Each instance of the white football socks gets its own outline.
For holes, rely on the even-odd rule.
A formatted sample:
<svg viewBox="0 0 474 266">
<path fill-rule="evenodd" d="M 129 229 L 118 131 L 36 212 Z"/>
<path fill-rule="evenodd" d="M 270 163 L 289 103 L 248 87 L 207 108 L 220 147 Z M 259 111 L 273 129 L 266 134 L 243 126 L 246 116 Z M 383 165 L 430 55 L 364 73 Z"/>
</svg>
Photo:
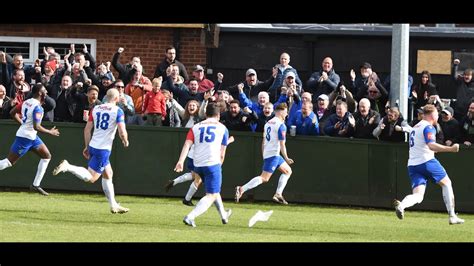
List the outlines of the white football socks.
<svg viewBox="0 0 474 266">
<path fill-rule="evenodd" d="M 256 176 L 244 185 L 242 187 L 242 193 L 243 193 L 258 186 L 259 185 L 263 183 L 261 176 Z"/>
<path fill-rule="evenodd" d="M 191 172 L 187 173 L 186 173 L 178 177 L 173 180 L 173 186 L 178 185 L 176 184 L 182 183 L 187 181 L 191 181 L 193 179 L 192 176 Z"/>
<path fill-rule="evenodd" d="M 455 216 L 455 212 L 454 207 L 455 203 L 454 202 L 454 195 L 453 191 L 452 186 L 451 184 L 447 185 L 443 185 L 442 188 L 443 199 L 445 203 L 448 213 L 450 217 Z"/>
<path fill-rule="evenodd" d="M 187 201 L 190 201 L 196 192 L 197 192 L 198 188 L 199 187 L 196 187 L 194 182 L 192 182 L 185 197 L 186 202 Z"/>
<path fill-rule="evenodd" d="M 227 215 L 226 211 L 225 211 L 222 199 L 220 194 L 218 194 L 215 201 L 214 202 L 215 207 L 216 205 L 217 211 L 218 211 L 221 218 L 221 219 L 225 219 Z"/>
<path fill-rule="evenodd" d="M 280 195 L 281 195 L 283 191 L 287 184 L 287 182 L 290 177 L 290 175 L 282 174 L 281 175 L 279 179 L 277 188 L 276 193 Z"/>
<path fill-rule="evenodd" d="M 50 161 L 50 159 L 41 159 L 39 162 L 35 178 L 33 182 L 33 185 L 36 186 L 40 186 L 40 184 L 43 178 L 47 168 Z"/>
<path fill-rule="evenodd" d="M 421 203 L 423 199 L 423 195 L 419 193 L 414 193 L 416 194 L 411 194 L 406 196 L 402 201 L 399 206 L 403 210 L 416 204 Z"/>
<path fill-rule="evenodd" d="M 200 215 L 207 211 L 214 201 L 214 199 L 210 196 L 206 195 L 198 202 L 196 206 L 187 216 L 189 219 L 193 220 Z"/>
<path fill-rule="evenodd" d="M 102 187 L 105 195 L 108 200 L 111 207 L 114 208 L 118 207 L 118 204 L 115 199 L 114 187 L 113 184 L 112 179 L 110 179 L 102 178 Z"/>
<path fill-rule="evenodd" d="M 80 179 L 86 182 L 88 182 L 92 179 L 92 175 L 86 168 L 72 165 L 69 165 L 67 169 L 65 170 L 71 173 Z"/>
</svg>

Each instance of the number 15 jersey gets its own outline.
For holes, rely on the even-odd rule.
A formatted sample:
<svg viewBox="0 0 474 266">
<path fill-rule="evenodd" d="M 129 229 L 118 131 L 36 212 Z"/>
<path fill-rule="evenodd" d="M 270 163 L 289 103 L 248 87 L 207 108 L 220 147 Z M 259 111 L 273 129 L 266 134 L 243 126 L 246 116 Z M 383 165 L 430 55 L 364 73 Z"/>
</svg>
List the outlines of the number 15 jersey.
<svg viewBox="0 0 474 266">
<path fill-rule="evenodd" d="M 213 118 L 209 118 L 193 126 L 188 133 L 186 139 L 194 142 L 194 148 L 193 161 L 195 167 L 214 166 L 213 165 L 221 164 L 221 145 L 227 146 L 229 134 L 227 129 L 224 125 Z"/>
<path fill-rule="evenodd" d="M 101 105 L 95 106 L 90 114 L 89 112 L 89 117 L 88 121 L 93 122 L 93 126 L 94 130 L 92 138 L 88 145 L 96 149 L 111 150 L 113 142 L 116 132 L 118 123 L 124 123 L 124 114 L 122 110 L 116 105 L 110 103 L 106 103 Z"/>
</svg>

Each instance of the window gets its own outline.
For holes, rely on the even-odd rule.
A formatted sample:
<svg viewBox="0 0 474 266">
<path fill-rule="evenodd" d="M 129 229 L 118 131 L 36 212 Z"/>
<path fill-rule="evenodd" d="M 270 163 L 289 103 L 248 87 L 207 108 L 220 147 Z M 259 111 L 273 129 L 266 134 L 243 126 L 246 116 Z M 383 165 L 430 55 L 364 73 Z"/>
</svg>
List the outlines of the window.
<svg viewBox="0 0 474 266">
<path fill-rule="evenodd" d="M 12 56 L 16 54 L 22 54 L 26 64 L 33 64 L 36 58 L 44 59 L 43 47 L 53 47 L 56 52 L 60 54 L 62 59 L 69 51 L 71 43 L 75 44 L 76 53 L 82 51 L 84 43 L 87 47 L 89 53 L 96 58 L 96 40 L 94 39 L 59 38 L 40 38 L 18 37 L 12 37 L 0 36 L 0 50 L 5 52 Z"/>
</svg>

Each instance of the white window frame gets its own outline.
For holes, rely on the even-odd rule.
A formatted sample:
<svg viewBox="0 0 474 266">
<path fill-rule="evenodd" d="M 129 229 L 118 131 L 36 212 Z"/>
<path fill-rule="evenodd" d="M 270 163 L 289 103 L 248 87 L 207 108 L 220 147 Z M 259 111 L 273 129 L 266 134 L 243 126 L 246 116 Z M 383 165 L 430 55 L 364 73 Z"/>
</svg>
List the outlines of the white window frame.
<svg viewBox="0 0 474 266">
<path fill-rule="evenodd" d="M 0 41 L 5 42 L 29 42 L 29 51 L 30 57 L 34 56 L 34 38 L 25 37 L 7 36 L 0 36 Z M 31 58 L 23 58 L 25 63 L 33 63 L 35 59 Z"/>
<path fill-rule="evenodd" d="M 59 43 L 63 44 L 74 43 L 82 43 L 90 45 L 90 49 L 89 53 L 96 59 L 97 39 L 68 38 L 61 38 L 39 37 L 32 37 L 10 36 L 0 36 L 0 41 L 7 42 L 29 42 L 29 50 L 30 58 L 24 58 L 24 62 L 28 64 L 34 64 L 35 59 L 39 57 L 39 54 L 43 53 L 42 49 L 38 46 L 40 42 L 41 43 Z M 82 46 L 80 47 L 75 47 L 77 51 L 82 51 Z"/>
</svg>

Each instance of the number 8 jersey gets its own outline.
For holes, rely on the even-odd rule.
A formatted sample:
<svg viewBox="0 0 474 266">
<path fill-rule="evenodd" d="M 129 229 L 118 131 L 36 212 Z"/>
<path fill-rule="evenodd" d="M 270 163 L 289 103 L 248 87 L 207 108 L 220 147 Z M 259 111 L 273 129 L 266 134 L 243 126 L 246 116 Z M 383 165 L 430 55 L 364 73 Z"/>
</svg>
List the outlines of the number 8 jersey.
<svg viewBox="0 0 474 266">
<path fill-rule="evenodd" d="M 436 142 L 436 130 L 428 121 L 422 120 L 414 126 L 410 134 L 409 145 L 410 145 L 409 154 L 408 166 L 412 166 L 419 165 L 428 161 L 434 158 L 434 153 L 427 144 L 431 142 Z"/>
<path fill-rule="evenodd" d="M 282 120 L 277 117 L 274 117 L 265 124 L 264 129 L 264 139 L 263 158 L 266 159 L 271 157 L 280 155 L 280 141 L 286 139 L 286 133 L 287 129 L 285 124 Z"/>
<path fill-rule="evenodd" d="M 98 105 L 93 108 L 92 112 L 89 113 L 89 117 L 88 121 L 93 122 L 93 128 L 94 130 L 92 138 L 88 145 L 96 149 L 111 150 L 113 142 L 116 132 L 118 123 L 124 123 L 124 114 L 122 109 L 115 105 L 111 103 L 105 103 L 107 104 Z"/>
<path fill-rule="evenodd" d="M 213 166 L 214 165 L 221 164 L 221 145 L 227 146 L 229 134 L 227 129 L 224 125 L 213 118 L 209 118 L 193 126 L 189 131 L 185 140 L 191 140 L 194 144 L 193 162 L 195 167 Z"/>
</svg>

